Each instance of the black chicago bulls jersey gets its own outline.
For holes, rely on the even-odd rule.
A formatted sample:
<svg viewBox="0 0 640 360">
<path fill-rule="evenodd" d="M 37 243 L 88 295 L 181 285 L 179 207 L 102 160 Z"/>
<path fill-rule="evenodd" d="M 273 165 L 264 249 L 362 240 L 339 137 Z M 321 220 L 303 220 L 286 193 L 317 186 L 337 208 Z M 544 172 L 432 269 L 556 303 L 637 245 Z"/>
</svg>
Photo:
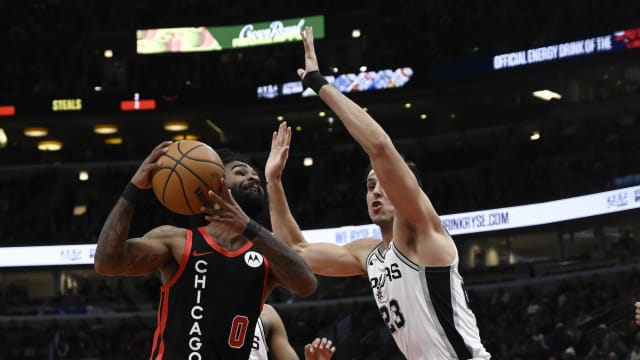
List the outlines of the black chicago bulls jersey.
<svg viewBox="0 0 640 360">
<path fill-rule="evenodd" d="M 158 310 L 157 327 L 154 335 L 151 360 L 196 359 L 216 360 L 221 359 L 231 359 L 248 360 L 251 349 L 254 331 L 263 303 L 269 267 L 268 261 L 254 246 L 252 242 L 248 242 L 241 248 L 231 252 L 222 248 L 207 233 L 203 227 L 188 232 L 184 250 L 178 272 L 161 287 L 161 297 Z"/>
</svg>

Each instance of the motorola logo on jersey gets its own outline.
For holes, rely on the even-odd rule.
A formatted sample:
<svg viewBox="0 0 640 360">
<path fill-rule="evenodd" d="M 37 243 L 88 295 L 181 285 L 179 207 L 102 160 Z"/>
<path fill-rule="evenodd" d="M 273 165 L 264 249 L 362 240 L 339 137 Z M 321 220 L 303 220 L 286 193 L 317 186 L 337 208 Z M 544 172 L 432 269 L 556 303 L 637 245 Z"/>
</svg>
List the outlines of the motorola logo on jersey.
<svg viewBox="0 0 640 360">
<path fill-rule="evenodd" d="M 256 268 L 262 265 L 264 261 L 263 257 L 260 253 L 253 251 L 249 251 L 245 253 L 244 257 L 245 263 L 249 266 L 253 268 Z"/>
</svg>

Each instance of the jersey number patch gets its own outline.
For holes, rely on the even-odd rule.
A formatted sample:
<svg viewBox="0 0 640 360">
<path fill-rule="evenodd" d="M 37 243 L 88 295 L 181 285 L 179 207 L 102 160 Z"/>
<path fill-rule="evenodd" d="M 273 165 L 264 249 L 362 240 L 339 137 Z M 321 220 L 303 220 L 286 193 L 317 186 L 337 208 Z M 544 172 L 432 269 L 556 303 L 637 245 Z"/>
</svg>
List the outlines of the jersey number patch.
<svg viewBox="0 0 640 360">
<path fill-rule="evenodd" d="M 379 310 L 385 323 L 389 329 L 391 333 L 394 333 L 397 329 L 402 328 L 405 324 L 405 320 L 398 303 L 395 299 L 391 299 L 388 306 L 384 305 L 379 308 Z"/>
<path fill-rule="evenodd" d="M 242 348 L 245 341 L 249 323 L 249 319 L 245 316 L 240 315 L 236 315 L 233 320 L 230 331 L 228 342 L 229 346 L 233 348 Z"/>
</svg>

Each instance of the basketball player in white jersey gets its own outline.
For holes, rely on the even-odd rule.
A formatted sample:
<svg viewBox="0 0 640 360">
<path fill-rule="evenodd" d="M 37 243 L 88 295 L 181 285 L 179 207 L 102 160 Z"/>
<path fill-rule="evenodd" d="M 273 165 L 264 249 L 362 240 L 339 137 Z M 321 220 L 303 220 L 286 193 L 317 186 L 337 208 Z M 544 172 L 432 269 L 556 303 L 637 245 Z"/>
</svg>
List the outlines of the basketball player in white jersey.
<svg viewBox="0 0 640 360">
<path fill-rule="evenodd" d="M 264 304 L 263 309 L 256 326 L 253 344 L 249 360 L 300 360 L 295 351 L 290 345 L 285 327 L 281 318 L 272 306 L 268 304 Z M 329 360 L 333 355 L 335 351 L 331 341 L 325 338 L 316 338 L 313 342 L 305 346 L 305 360 Z"/>
<path fill-rule="evenodd" d="M 307 243 L 288 207 L 280 176 L 287 159 L 292 130 L 283 123 L 273 135 L 271 152 L 265 169 L 272 225 L 279 237 L 290 245 L 307 260 L 316 274 L 327 276 L 348 276 L 368 274 L 374 297 L 382 317 L 402 353 L 408 360 L 461 359 L 490 359 L 490 355 L 482 344 L 475 316 L 469 307 L 461 276 L 458 271 L 459 258 L 455 244 L 442 223 L 428 196 L 424 193 L 417 178 L 380 125 L 363 109 L 327 82 L 318 71 L 318 62 L 315 54 L 312 28 L 306 28 L 302 34 L 305 53 L 305 69 L 299 69 L 298 73 L 306 87 L 311 87 L 342 122 L 347 130 L 369 156 L 372 168 L 367 177 L 366 187 L 368 212 L 372 221 L 380 227 L 383 240 L 368 238 L 357 240 L 343 246 L 330 243 Z"/>
</svg>

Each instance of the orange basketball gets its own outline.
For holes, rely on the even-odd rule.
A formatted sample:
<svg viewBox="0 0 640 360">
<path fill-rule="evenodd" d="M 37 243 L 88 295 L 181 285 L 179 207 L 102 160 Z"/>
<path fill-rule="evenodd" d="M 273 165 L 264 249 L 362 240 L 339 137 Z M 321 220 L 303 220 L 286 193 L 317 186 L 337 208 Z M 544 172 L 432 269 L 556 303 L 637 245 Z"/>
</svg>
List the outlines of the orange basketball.
<svg viewBox="0 0 640 360">
<path fill-rule="evenodd" d="M 175 141 L 170 145 L 167 152 L 160 158 L 162 166 L 152 174 L 152 187 L 157 198 L 165 207 L 176 213 L 186 215 L 199 214 L 201 205 L 213 206 L 207 193 L 210 189 L 219 194 L 221 190 L 220 178 L 224 176 L 224 164 L 216 151 L 206 144 L 198 141 L 190 140 Z"/>
</svg>

